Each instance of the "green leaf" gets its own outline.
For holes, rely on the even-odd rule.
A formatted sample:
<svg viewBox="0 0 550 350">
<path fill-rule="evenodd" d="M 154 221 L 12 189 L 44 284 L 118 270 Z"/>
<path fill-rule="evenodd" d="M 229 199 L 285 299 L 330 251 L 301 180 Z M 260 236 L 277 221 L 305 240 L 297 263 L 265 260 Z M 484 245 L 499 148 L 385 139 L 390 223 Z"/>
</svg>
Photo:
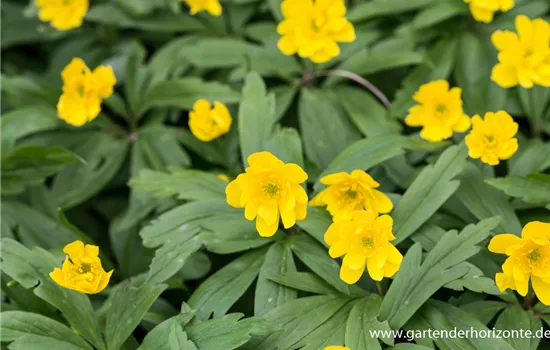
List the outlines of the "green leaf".
<svg viewBox="0 0 550 350">
<path fill-rule="evenodd" d="M 442 1 L 432 2 L 432 4 L 418 13 L 413 19 L 412 24 L 414 28 L 419 29 L 428 28 L 460 14 L 469 14 L 468 5 L 461 1 L 451 0 L 444 0 Z"/>
<path fill-rule="evenodd" d="M 37 335 L 64 343 L 64 345 L 71 345 L 75 348 L 82 349 L 93 349 L 85 341 L 64 325 L 47 317 L 41 315 L 28 312 L 14 311 L 5 311 L 1 313 L 0 331 L 2 331 L 0 339 L 3 342 L 9 342 L 16 341 L 28 335 Z"/>
<path fill-rule="evenodd" d="M 315 274 L 307 272 L 295 272 L 287 272 L 283 274 L 273 275 L 269 275 L 268 279 L 282 285 L 298 290 L 316 294 L 331 295 L 337 295 L 341 293 Z"/>
<path fill-rule="evenodd" d="M 308 236 L 304 235 L 300 235 L 293 239 L 291 247 L 293 251 L 303 263 L 307 266 L 320 277 L 342 293 L 349 295 L 350 293 L 348 285 L 339 278 L 339 265 L 335 260 L 331 259 L 326 249 L 321 245 Z"/>
<path fill-rule="evenodd" d="M 198 350 L 196 346 L 192 341 L 188 339 L 187 334 L 183 331 L 182 327 L 178 323 L 174 322 L 168 338 L 169 345 L 172 350 Z"/>
<path fill-rule="evenodd" d="M 143 100 L 143 96 L 146 91 L 146 81 L 145 70 L 143 67 L 143 62 L 146 55 L 145 48 L 137 42 L 132 42 L 129 49 L 128 57 L 126 61 L 124 77 L 125 81 L 124 88 L 126 99 L 128 101 L 128 105 L 132 112 L 134 115 L 138 109 L 139 103 Z"/>
<path fill-rule="evenodd" d="M 152 107 L 177 107 L 185 109 L 192 109 L 194 103 L 200 99 L 205 99 L 211 102 L 218 101 L 224 103 L 233 103 L 238 102 L 240 98 L 240 94 L 227 86 L 216 82 L 207 82 L 199 78 L 193 77 L 189 77 L 172 80 L 162 81 L 149 88 L 143 99 L 137 108 L 137 114 L 142 115 Z"/>
<path fill-rule="evenodd" d="M 403 119 L 406 115 L 409 108 L 414 105 L 413 95 L 421 85 L 434 80 L 442 79 L 446 79 L 450 74 L 455 61 L 455 55 L 457 48 L 457 41 L 446 39 L 438 42 L 428 53 L 424 63 L 415 68 L 403 81 L 400 89 L 396 94 L 390 112 L 393 117 Z M 390 9 L 396 6 L 392 0 L 392 3 L 387 5 Z M 405 2 L 411 3 L 409 0 Z"/>
<path fill-rule="evenodd" d="M 0 120 L 0 127 L 2 131 L 2 151 L 3 155 L 7 154 L 9 150 L 19 138 L 39 132 L 53 129 L 62 125 L 62 121 L 58 118 L 55 109 L 41 106 L 30 106 L 16 109 L 4 114 Z M 4 77 L 2 77 L 2 83 L 5 83 Z"/>
<path fill-rule="evenodd" d="M 45 178 L 55 174 L 68 164 L 79 162 L 84 162 L 77 155 L 65 149 L 57 147 L 24 146 L 18 148 L 7 156 L 3 156 L 1 160 L 1 172 L 2 192 L 6 194 L 15 194 L 23 191 L 26 185 L 35 185 L 43 182 Z"/>
<path fill-rule="evenodd" d="M 394 234 L 396 238 L 395 244 L 399 243 L 416 231 L 420 226 L 434 214 L 457 189 L 461 183 L 457 180 L 452 180 L 465 168 L 466 164 L 467 150 L 464 144 L 450 147 L 443 152 L 435 164 L 426 166 L 418 175 L 410 186 L 405 192 L 396 206 L 393 212 L 394 226 Z"/>
<path fill-rule="evenodd" d="M 106 349 L 104 343 L 94 310 L 87 295 L 58 286 L 49 276 L 49 273 L 61 265 L 59 260 L 48 252 L 40 248 L 36 248 L 31 251 L 15 240 L 4 238 L 1 245 L 2 270 L 27 289 L 38 285 L 34 290 L 34 294 L 59 310 L 71 326 L 84 338 L 100 350 Z"/>
<path fill-rule="evenodd" d="M 489 324 L 496 314 L 508 306 L 505 302 L 490 300 L 482 300 L 473 302 L 460 306 L 460 309 L 464 311 L 473 316 L 485 325 Z"/>
<path fill-rule="evenodd" d="M 247 166 L 247 159 L 249 155 L 265 150 L 263 143 L 271 137 L 275 120 L 275 97 L 273 93 L 266 96 L 266 87 L 261 77 L 256 72 L 250 72 L 246 78 L 245 84 L 242 91 L 242 99 L 239 106 L 238 127 L 242 160 L 245 167 Z"/>
<path fill-rule="evenodd" d="M 196 318 L 200 320 L 205 320 L 209 318 L 212 313 L 216 317 L 223 316 L 248 288 L 257 276 L 265 257 L 265 249 L 259 249 L 247 253 L 234 260 L 212 275 L 198 287 L 191 297 L 188 302 L 191 307 L 197 310 Z"/>
<path fill-rule="evenodd" d="M 455 230 L 447 232 L 437 243 L 424 259 L 421 265 L 422 252 L 419 244 L 413 245 L 408 251 L 382 303 L 380 310 L 380 319 L 387 320 L 393 329 L 399 328 L 405 324 L 422 305 L 427 300 L 440 288 L 466 275 L 469 269 L 463 262 L 478 253 L 481 248 L 477 245 L 491 234 L 490 230 L 498 225 L 498 219 L 493 218 L 481 222 L 477 225 L 469 225 L 458 235 Z"/>
<path fill-rule="evenodd" d="M 296 222 L 298 226 L 303 229 L 320 243 L 327 246 L 324 240 L 324 235 L 328 228 L 332 223 L 332 218 L 328 212 L 323 208 L 309 206 L 307 215 L 305 220 Z"/>
<path fill-rule="evenodd" d="M 374 166 L 394 157 L 404 154 L 404 148 L 407 143 L 407 139 L 400 135 L 394 134 L 392 135 L 383 135 L 371 137 L 357 141 L 349 146 L 334 158 L 318 178 L 314 188 L 318 189 L 321 186 L 319 180 L 324 176 L 342 171 L 347 172 L 357 169 L 368 170 Z"/>
<path fill-rule="evenodd" d="M 547 156 L 550 154 L 550 143 L 544 143 L 538 139 L 534 139 L 524 142 L 520 142 L 519 149 L 515 156 L 508 160 L 509 168 L 509 175 L 526 176 L 532 173 L 542 172 L 543 171 L 550 167 L 550 157 Z"/>
<path fill-rule="evenodd" d="M 509 331 L 514 333 L 522 331 L 522 334 L 528 330 L 530 330 L 534 336 L 542 327 L 542 323 L 540 319 L 535 317 L 535 315 L 532 310 L 525 310 L 519 305 L 513 305 L 513 306 L 505 309 L 498 318 L 494 326 L 495 329 L 505 331 Z M 537 350 L 541 338 L 537 337 L 530 337 L 512 336 L 510 337 L 502 337 L 515 349 L 528 349 Z"/>
<path fill-rule="evenodd" d="M 131 179 L 129 184 L 135 192 L 154 192 L 155 197 L 160 198 L 170 197 L 176 195 L 180 199 L 193 200 L 216 199 L 225 199 L 225 188 L 227 184 L 224 180 L 218 179 L 215 175 L 196 170 L 177 169 L 173 169 L 170 174 L 163 172 L 145 169 L 140 172 L 138 176 Z"/>
<path fill-rule="evenodd" d="M 358 53 L 350 57 L 337 67 L 338 70 L 342 70 L 354 73 L 363 76 L 376 73 L 387 70 L 422 63 L 424 59 L 424 55 L 411 51 L 396 51 L 370 52 L 364 48 Z M 331 86 L 345 79 L 341 77 L 331 76 L 325 81 L 325 86 Z"/>
<path fill-rule="evenodd" d="M 284 304 L 289 301 L 297 298 L 297 291 L 272 281 L 268 277 L 277 274 L 284 274 L 288 272 L 292 272 L 296 273 L 292 252 L 287 242 L 282 241 L 271 245 L 266 254 L 265 259 L 260 269 L 254 297 L 254 316 L 260 316 L 280 305 Z"/>
<path fill-rule="evenodd" d="M 372 337 L 372 332 L 381 332 L 392 331 L 387 321 L 379 322 L 377 318 L 379 309 L 382 302 L 382 298 L 373 294 L 356 303 L 350 313 L 346 324 L 345 343 L 350 348 L 355 350 L 382 349 L 377 339 Z M 393 345 L 393 338 L 388 338 L 382 337 L 381 339 L 388 345 Z"/>
<path fill-rule="evenodd" d="M 141 345 L 138 349 L 141 350 L 173 350 L 167 340 L 170 336 L 174 324 L 184 326 L 194 317 L 194 311 L 187 309 L 189 307 L 183 302 L 181 313 L 178 314 L 162 322 L 146 334 Z"/>
<path fill-rule="evenodd" d="M 301 340 L 328 320 L 350 300 L 345 298 L 332 296 L 311 296 L 313 297 L 302 298 L 290 301 L 280 306 L 266 314 L 263 318 L 272 326 L 281 330 L 272 333 L 251 343 L 251 349 L 262 350 L 291 349 Z"/>
<path fill-rule="evenodd" d="M 303 167 L 303 156 L 301 140 L 297 130 L 292 128 L 285 128 L 277 127 L 270 139 L 265 142 L 264 145 L 265 149 L 273 154 L 285 163 L 293 163 Z"/>
<path fill-rule="evenodd" d="M 67 166 L 55 177 L 51 188 L 53 197 L 57 199 L 57 204 L 65 209 L 70 208 L 85 201 L 101 191 L 119 170 L 126 157 L 126 153 L 128 146 L 127 142 L 102 132 L 96 132 L 88 134 L 84 137 L 75 134 L 70 136 L 72 140 L 77 145 L 72 150 L 87 162 L 84 164 L 72 164 Z"/>
<path fill-rule="evenodd" d="M 94 6 L 87 12 L 86 17 L 87 21 L 110 25 L 124 29 L 138 29 L 146 31 L 159 32 L 185 32 L 199 30 L 204 28 L 201 22 L 197 19 L 184 13 L 175 14 L 168 12 L 159 12 L 143 17 L 135 18 L 126 13 L 113 4 L 99 4 Z"/>
<path fill-rule="evenodd" d="M 416 10 L 427 6 L 434 2 L 433 0 L 394 0 L 390 2 L 383 0 L 374 0 L 367 3 L 363 3 L 353 7 L 348 13 L 347 18 L 351 21 L 355 23 L 376 17 L 391 15 L 393 16 L 405 12 Z"/>
<path fill-rule="evenodd" d="M 482 171 L 469 161 L 466 167 L 458 178 L 460 181 L 460 186 L 456 193 L 457 198 L 480 220 L 496 216 L 501 217 L 499 228 L 500 232 L 508 232 L 520 235 L 522 227 L 507 197 L 502 193 L 485 183 Z"/>
<path fill-rule="evenodd" d="M 20 338 L 16 341 L 10 344 L 9 349 L 14 350 L 37 350 L 48 349 L 71 350 L 77 350 L 82 349 L 82 347 L 78 347 L 70 343 L 54 339 L 47 337 L 36 335 L 27 335 Z"/>
<path fill-rule="evenodd" d="M 521 198 L 525 201 L 531 203 L 541 203 L 545 204 L 550 202 L 550 175 L 544 174 L 532 174 L 526 177 L 516 176 L 509 176 L 502 178 L 486 179 L 485 182 L 513 197 Z"/>
<path fill-rule="evenodd" d="M 153 303 L 168 286 L 160 283 L 156 285 L 149 282 L 142 283 L 136 279 L 132 281 L 128 280 L 124 281 L 121 286 L 119 286 L 111 297 L 111 305 L 106 315 L 105 328 L 105 338 L 108 350 L 120 349 L 122 345 L 138 325 L 147 311 Z"/>
<path fill-rule="evenodd" d="M 299 122 L 302 133 L 305 150 L 306 155 L 322 170 L 326 168 L 334 158 L 344 150 L 350 144 L 359 139 L 359 135 L 338 107 L 333 104 L 325 92 L 317 90 L 307 89 L 303 89 L 299 101 Z"/>
</svg>

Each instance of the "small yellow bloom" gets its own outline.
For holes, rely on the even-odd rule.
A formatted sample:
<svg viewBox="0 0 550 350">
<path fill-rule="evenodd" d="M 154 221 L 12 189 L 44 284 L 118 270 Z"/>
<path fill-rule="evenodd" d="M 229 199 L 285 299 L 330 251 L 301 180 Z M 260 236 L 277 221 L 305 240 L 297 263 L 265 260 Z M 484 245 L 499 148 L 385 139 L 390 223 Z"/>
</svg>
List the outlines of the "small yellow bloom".
<svg viewBox="0 0 550 350">
<path fill-rule="evenodd" d="M 198 12 L 205 11 L 214 16 L 220 16 L 222 12 L 222 7 L 219 0 L 179 0 L 186 3 L 190 8 L 190 14 L 193 15 L 197 14 Z"/>
<path fill-rule="evenodd" d="M 522 296 L 527 295 L 529 278 L 531 278 L 533 289 L 539 300 L 546 305 L 550 305 L 550 223 L 546 223 L 535 221 L 527 224 L 523 229 L 521 234 L 521 238 L 511 234 L 503 234 L 497 235 L 491 240 L 488 248 L 490 252 L 501 254 L 506 254 L 508 257 L 502 266 L 504 272 L 496 274 L 495 279 L 496 284 L 501 291 L 508 289 L 515 290 Z"/>
<path fill-rule="evenodd" d="M 324 350 L 351 350 L 350 348 L 343 346 L 328 346 L 323 349 Z"/>
<path fill-rule="evenodd" d="M 81 26 L 88 9 L 89 4 L 88 0 L 35 0 L 35 3 L 39 10 L 38 16 L 42 22 L 50 22 L 51 26 L 62 31 L 73 29 Z"/>
<path fill-rule="evenodd" d="M 335 221 L 343 219 L 349 220 L 353 212 L 359 210 L 370 210 L 377 214 L 382 213 L 387 213 L 393 209 L 393 204 L 387 195 L 375 189 L 380 186 L 369 174 L 362 170 L 354 170 L 349 174 L 341 172 L 325 176 L 320 180 L 321 183 L 329 186 L 312 199 L 310 204 L 314 206 L 326 206 Z"/>
<path fill-rule="evenodd" d="M 521 15 L 516 17 L 515 24 L 518 34 L 510 31 L 498 31 L 494 33 L 491 38 L 494 45 L 499 52 L 498 57 L 499 63 L 493 68 L 491 79 L 501 87 L 508 88 L 517 86 L 518 84 L 525 88 L 531 88 L 534 84 L 548 87 L 550 84 L 550 24 L 543 19 L 539 18 L 531 21 L 528 17 Z"/>
<path fill-rule="evenodd" d="M 395 239 L 392 233 L 393 220 L 388 214 L 377 217 L 376 213 L 369 211 L 355 211 L 349 220 L 338 221 L 331 224 L 325 234 L 324 241 L 330 246 L 329 254 L 333 259 L 345 254 L 340 271 L 340 278 L 349 285 L 358 281 L 366 267 L 369 274 L 373 280 L 379 281 L 386 277 L 392 277 L 398 270 L 403 258 L 401 254 L 390 241 Z"/>
<path fill-rule="evenodd" d="M 300 184 L 306 181 L 308 176 L 299 165 L 291 163 L 286 164 L 268 152 L 257 152 L 248 157 L 249 167 L 226 187 L 226 195 L 228 204 L 237 208 L 245 208 L 245 219 L 250 220 L 256 219 L 256 228 L 261 237 L 269 237 L 276 233 L 279 223 L 280 216 L 285 228 L 291 228 L 297 220 L 303 220 L 306 216 L 308 198 L 305 190 Z"/>
<path fill-rule="evenodd" d="M 74 241 L 64 247 L 63 252 L 68 255 L 65 259 L 61 269 L 56 267 L 50 274 L 50 277 L 60 286 L 83 293 L 90 294 L 95 294 L 101 292 L 108 284 L 113 271 L 106 272 L 101 265 L 99 254 L 99 247 L 92 245 L 85 245 L 80 241 Z"/>
<path fill-rule="evenodd" d="M 217 173 L 216 177 L 221 180 L 226 182 L 230 182 L 230 180 L 228 176 L 222 173 L 218 174 Z"/>
<path fill-rule="evenodd" d="M 481 158 L 481 161 L 490 165 L 495 165 L 499 164 L 499 160 L 509 159 L 518 149 L 518 140 L 514 137 L 518 130 L 518 125 L 506 111 L 499 111 L 495 113 L 489 112 L 485 114 L 484 121 L 479 115 L 475 115 L 472 119 L 472 129 L 465 139 L 466 144 L 469 150 L 469 156 L 474 159 Z"/>
<path fill-rule="evenodd" d="M 101 110 L 101 106 L 102 99 L 109 97 L 113 92 L 113 88 L 116 82 L 115 74 L 110 66 L 98 66 L 92 73 L 81 58 L 74 58 L 64 69 L 61 74 L 63 82 L 63 93 L 60 98 L 57 105 L 57 109 L 59 117 L 74 126 L 80 126 L 87 122 L 96 118 Z"/>
<path fill-rule="evenodd" d="M 443 80 L 438 80 L 422 85 L 412 98 L 420 104 L 414 106 L 409 109 L 409 113 L 404 122 L 410 126 L 423 126 L 419 136 L 431 142 L 438 142 L 450 138 L 454 132 L 465 132 L 470 126 L 470 121 L 468 116 L 463 112 L 461 94 L 461 89 L 457 87 L 449 89 L 449 85 L 447 81 Z"/>
<path fill-rule="evenodd" d="M 279 49 L 286 55 L 293 55 L 297 52 L 299 56 L 307 58 L 316 63 L 326 62 L 340 54 L 338 42 L 351 42 L 355 40 L 355 33 L 353 25 L 345 19 L 346 7 L 343 0 L 284 0 L 281 5 L 282 12 L 285 19 L 277 26 L 277 32 L 283 36 L 278 42 Z"/>
<path fill-rule="evenodd" d="M 493 20 L 494 14 L 497 11 L 507 12 L 514 7 L 514 0 L 465 0 L 463 1 L 470 4 L 470 10 L 475 20 L 481 22 L 489 23 Z"/>
<path fill-rule="evenodd" d="M 226 133 L 230 130 L 232 119 L 226 106 L 218 101 L 214 102 L 214 106 L 212 109 L 210 102 L 204 99 L 200 99 L 193 104 L 193 109 L 189 114 L 189 126 L 191 131 L 195 137 L 202 141 L 208 142 Z"/>
</svg>

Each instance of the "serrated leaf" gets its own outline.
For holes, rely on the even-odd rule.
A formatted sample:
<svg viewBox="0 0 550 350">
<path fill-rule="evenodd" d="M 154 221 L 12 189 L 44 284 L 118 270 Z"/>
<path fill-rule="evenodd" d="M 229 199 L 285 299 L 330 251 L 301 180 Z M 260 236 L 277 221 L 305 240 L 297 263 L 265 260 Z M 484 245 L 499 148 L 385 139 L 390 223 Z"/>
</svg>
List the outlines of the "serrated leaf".
<svg viewBox="0 0 550 350">
<path fill-rule="evenodd" d="M 174 322 L 170 331 L 169 335 L 168 340 L 171 350 L 198 350 L 196 346 L 192 341 L 188 339 L 187 334 L 183 331 L 182 327 L 178 323 Z"/>
<path fill-rule="evenodd" d="M 387 321 L 381 322 L 377 319 L 378 314 L 382 301 L 382 297 L 372 294 L 356 303 L 350 313 L 346 323 L 345 344 L 352 349 L 359 350 L 382 349 L 377 339 L 372 337 L 372 332 L 381 332 L 392 331 Z M 382 336 L 382 340 L 388 345 L 393 345 L 393 338 L 386 338 Z"/>
<path fill-rule="evenodd" d="M 189 305 L 197 311 L 196 318 L 200 320 L 205 320 L 209 318 L 212 313 L 216 317 L 223 316 L 248 288 L 257 276 L 265 257 L 266 249 L 259 249 L 247 253 L 234 260 L 212 275 L 201 284 L 192 295 L 188 302 Z"/>
<path fill-rule="evenodd" d="M 138 325 L 147 311 L 153 303 L 168 286 L 164 284 L 153 284 L 149 282 L 144 283 L 136 279 L 132 281 L 128 280 L 124 281 L 121 286 L 119 286 L 111 297 L 111 306 L 106 315 L 105 328 L 105 338 L 108 350 L 120 349 L 122 345 Z"/>
<path fill-rule="evenodd" d="M 420 172 L 401 198 L 394 210 L 392 216 L 394 220 L 394 234 L 396 238 L 395 244 L 399 243 L 416 231 L 419 227 L 435 213 L 439 208 L 458 188 L 461 183 L 457 180 L 453 180 L 464 168 L 466 165 L 467 150 L 464 144 L 453 146 L 444 151 L 434 165 L 428 165 Z"/>
<path fill-rule="evenodd" d="M 507 305 L 505 302 L 490 300 L 483 300 L 481 301 L 477 301 L 460 306 L 460 309 L 463 310 L 473 316 L 485 325 L 489 324 L 496 314 L 500 312 L 503 309 L 507 307 Z"/>
<path fill-rule="evenodd" d="M 297 298 L 297 291 L 280 284 L 273 282 L 268 277 L 275 274 L 284 274 L 290 272 L 296 273 L 292 252 L 287 242 L 282 241 L 271 245 L 266 254 L 265 259 L 260 269 L 254 297 L 254 316 L 261 316 L 278 306 Z"/>
<path fill-rule="evenodd" d="M 485 182 L 513 197 L 521 198 L 525 201 L 531 203 L 540 203 L 545 204 L 550 202 L 550 175 L 544 174 L 532 174 L 526 177 L 516 176 L 509 176 L 502 178 L 486 179 Z"/>
<path fill-rule="evenodd" d="M 498 330 L 514 332 L 531 330 L 530 331 L 534 334 L 542 328 L 542 323 L 540 319 L 536 318 L 532 310 L 525 310 L 519 305 L 515 305 L 505 309 L 500 315 L 495 323 L 494 328 Z M 536 350 L 541 339 L 537 337 L 517 337 L 514 336 L 510 337 L 502 337 L 515 349 L 527 349 Z"/>
</svg>

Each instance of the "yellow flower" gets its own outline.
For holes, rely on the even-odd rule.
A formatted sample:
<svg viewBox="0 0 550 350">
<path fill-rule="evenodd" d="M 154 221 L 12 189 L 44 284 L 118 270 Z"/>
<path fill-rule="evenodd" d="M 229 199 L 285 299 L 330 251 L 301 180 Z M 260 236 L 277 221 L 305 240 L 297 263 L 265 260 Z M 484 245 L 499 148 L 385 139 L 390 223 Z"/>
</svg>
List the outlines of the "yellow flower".
<svg viewBox="0 0 550 350">
<path fill-rule="evenodd" d="M 57 109 L 59 117 L 74 126 L 80 126 L 87 122 L 96 118 L 101 110 L 101 102 L 103 98 L 107 98 L 112 94 L 116 80 L 111 66 L 98 66 L 92 73 L 81 58 L 74 58 L 64 69 L 61 74 L 63 81 L 63 93 L 60 98 L 57 105 Z"/>
<path fill-rule="evenodd" d="M 291 228 L 296 221 L 305 219 L 306 215 L 308 197 L 304 189 L 300 184 L 306 181 L 308 176 L 299 165 L 291 163 L 286 164 L 268 152 L 257 152 L 248 157 L 249 167 L 226 187 L 226 195 L 228 204 L 237 208 L 245 208 L 245 219 L 250 220 L 256 219 L 256 229 L 262 237 L 270 237 L 276 232 L 279 225 L 279 217 L 281 217 L 285 228 Z"/>
<path fill-rule="evenodd" d="M 412 98 L 420 104 L 414 106 L 409 109 L 409 113 L 404 122 L 410 126 L 423 126 L 419 136 L 431 142 L 438 142 L 450 138 L 454 132 L 465 132 L 470 126 L 470 121 L 467 115 L 463 113 L 461 94 L 461 89 L 457 87 L 449 89 L 449 85 L 447 81 L 443 80 L 438 80 L 422 85 Z"/>
<path fill-rule="evenodd" d="M 189 127 L 194 136 L 200 140 L 205 142 L 210 141 L 226 133 L 230 130 L 232 119 L 226 106 L 218 101 L 214 102 L 214 106 L 212 109 L 210 102 L 204 99 L 200 99 L 193 104 L 193 109 L 189 114 Z"/>
<path fill-rule="evenodd" d="M 469 156 L 474 159 L 481 158 L 481 161 L 490 165 L 495 165 L 499 164 L 499 160 L 509 159 L 518 149 L 518 141 L 514 136 L 518 130 L 518 125 L 506 111 L 499 111 L 495 113 L 489 112 L 485 114 L 484 121 L 479 115 L 475 115 L 472 119 L 472 129 L 465 139 L 466 144 L 469 150 Z"/>
<path fill-rule="evenodd" d="M 179 0 L 186 3 L 190 8 L 190 15 L 194 15 L 201 11 L 206 11 L 210 14 L 214 16 L 220 16 L 222 12 L 222 6 L 218 0 Z"/>
<path fill-rule="evenodd" d="M 278 42 L 279 49 L 286 55 L 292 55 L 296 53 L 300 56 L 307 58 L 316 63 L 326 62 L 340 54 L 340 50 L 337 42 L 351 42 L 355 40 L 355 33 L 353 25 L 345 19 L 346 8 L 343 0 L 284 0 L 281 5 L 282 12 L 285 19 L 277 26 L 277 32 L 283 36 Z"/>
<path fill-rule="evenodd" d="M 312 199 L 310 204 L 314 206 L 326 206 L 335 221 L 342 219 L 349 220 L 353 212 L 359 210 L 370 210 L 377 214 L 382 213 L 387 213 L 392 210 L 393 204 L 387 195 L 375 189 L 381 185 L 363 170 L 354 170 L 349 174 L 341 172 L 325 176 L 320 180 L 321 183 L 329 186 Z"/>
<path fill-rule="evenodd" d="M 99 254 L 99 247 L 92 245 L 86 245 L 82 242 L 77 240 L 65 246 L 63 250 L 67 255 L 61 269 L 56 267 L 50 274 L 50 277 L 60 286 L 83 293 L 90 294 L 95 294 L 101 292 L 108 284 L 113 271 L 106 272 L 101 265 Z"/>
<path fill-rule="evenodd" d="M 501 254 L 506 254 L 508 257 L 502 266 L 504 272 L 496 274 L 495 279 L 496 284 L 501 291 L 508 289 L 516 290 L 521 296 L 527 295 L 529 278 L 531 278 L 533 289 L 540 301 L 546 305 L 550 305 L 550 223 L 546 223 L 535 221 L 527 224 L 523 229 L 521 234 L 521 238 L 511 234 L 503 234 L 497 235 L 491 240 L 488 248 L 490 252 Z"/>
<path fill-rule="evenodd" d="M 324 350 L 351 350 L 350 348 L 343 346 L 328 346 L 323 349 Z"/>
<path fill-rule="evenodd" d="M 352 284 L 358 281 L 366 267 L 370 276 L 374 280 L 379 281 L 386 277 L 391 277 L 397 272 L 403 258 L 401 254 L 390 242 L 395 239 L 392 233 L 393 219 L 388 215 L 377 216 L 373 211 L 355 211 L 352 215 L 351 219 L 334 222 L 325 233 L 324 240 L 330 246 L 329 254 L 333 259 L 344 255 L 339 277 L 348 284 Z"/>
<path fill-rule="evenodd" d="M 499 10 L 506 12 L 514 7 L 514 0 L 465 0 L 463 1 L 470 4 L 470 10 L 475 20 L 481 22 L 490 23 L 493 19 L 495 12 Z"/>
<path fill-rule="evenodd" d="M 549 46 L 550 38 L 550 24 L 543 19 L 539 18 L 532 21 L 526 16 L 521 15 L 516 17 L 515 24 L 518 34 L 510 31 L 498 31 L 492 34 L 492 42 L 499 52 L 498 57 L 499 63 L 493 68 L 491 79 L 496 82 L 499 86 L 506 88 L 518 86 L 518 84 L 525 88 L 531 88 L 535 84 L 548 87 L 550 84 L 550 50 Z"/>
<path fill-rule="evenodd" d="M 35 3 L 39 10 L 38 16 L 42 22 L 50 22 L 51 26 L 62 31 L 80 27 L 87 12 L 89 4 L 88 0 L 35 0 Z"/>
</svg>

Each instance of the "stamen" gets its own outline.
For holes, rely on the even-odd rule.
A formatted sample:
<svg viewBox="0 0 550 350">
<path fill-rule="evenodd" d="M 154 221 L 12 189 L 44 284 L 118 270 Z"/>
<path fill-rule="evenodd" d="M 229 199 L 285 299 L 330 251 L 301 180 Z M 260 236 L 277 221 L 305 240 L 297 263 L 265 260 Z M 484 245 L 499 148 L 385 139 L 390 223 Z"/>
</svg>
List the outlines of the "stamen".
<svg viewBox="0 0 550 350">
<path fill-rule="evenodd" d="M 267 184 L 264 188 L 264 192 L 267 196 L 272 197 L 277 194 L 277 193 L 279 190 L 278 186 L 270 183 L 271 184 Z"/>
<path fill-rule="evenodd" d="M 361 241 L 361 245 L 364 246 L 372 246 L 373 242 L 373 240 L 369 237 L 363 237 Z"/>
</svg>

